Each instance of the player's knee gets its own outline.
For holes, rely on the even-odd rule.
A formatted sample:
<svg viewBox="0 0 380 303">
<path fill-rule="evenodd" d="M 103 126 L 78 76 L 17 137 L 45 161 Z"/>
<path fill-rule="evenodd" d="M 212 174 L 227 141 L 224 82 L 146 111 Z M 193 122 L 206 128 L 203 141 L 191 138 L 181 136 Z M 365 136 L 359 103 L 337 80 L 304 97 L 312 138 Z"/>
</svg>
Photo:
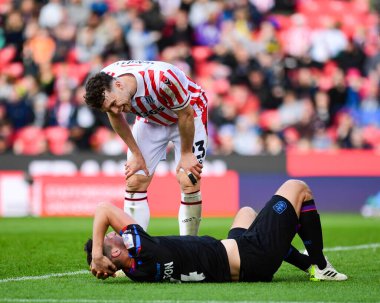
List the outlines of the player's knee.
<svg viewBox="0 0 380 303">
<path fill-rule="evenodd" d="M 297 193 L 298 195 L 303 197 L 303 200 L 308 200 L 312 199 L 312 193 L 310 188 L 304 181 L 296 179 L 289 179 L 291 180 L 287 180 L 284 185 L 291 188 L 292 190 L 293 191 Z"/>
<path fill-rule="evenodd" d="M 150 178 L 143 175 L 132 175 L 126 182 L 126 186 L 128 191 L 146 191 L 149 184 Z"/>
<path fill-rule="evenodd" d="M 241 213 L 251 217 L 255 219 L 257 216 L 257 212 L 251 207 L 246 206 L 241 208 L 240 208 L 239 212 L 241 212 Z"/>
<path fill-rule="evenodd" d="M 97 209 L 109 209 L 112 205 L 111 203 L 107 202 L 101 202 L 97 204 Z"/>
<path fill-rule="evenodd" d="M 186 174 L 180 172 L 180 173 L 177 174 L 177 180 L 180 185 L 182 193 L 190 193 L 195 192 L 200 190 L 200 180 L 194 185 Z"/>
</svg>

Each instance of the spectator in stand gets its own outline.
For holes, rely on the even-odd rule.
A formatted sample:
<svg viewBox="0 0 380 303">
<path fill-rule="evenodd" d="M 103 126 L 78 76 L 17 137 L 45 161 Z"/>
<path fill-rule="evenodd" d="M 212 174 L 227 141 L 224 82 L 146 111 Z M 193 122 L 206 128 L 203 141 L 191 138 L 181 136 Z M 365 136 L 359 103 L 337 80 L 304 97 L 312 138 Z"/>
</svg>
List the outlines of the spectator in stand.
<svg viewBox="0 0 380 303">
<path fill-rule="evenodd" d="M 55 48 L 54 55 L 52 61 L 55 62 L 65 62 L 69 60 L 69 55 L 75 44 L 75 36 L 76 28 L 74 24 L 66 22 L 62 22 L 51 31 L 55 42 Z"/>
<path fill-rule="evenodd" d="M 69 21 L 76 27 L 80 27 L 85 25 L 90 13 L 90 9 L 86 3 L 88 1 L 76 0 L 69 0 L 69 2 L 66 7 L 67 16 L 67 20 L 71 20 Z"/>
<path fill-rule="evenodd" d="M 28 101 L 26 97 L 19 92 L 19 87 L 13 85 L 12 90 L 10 95 L 6 101 L 5 106 L 6 104 L 6 117 L 10 122 L 14 130 L 18 130 L 33 123 L 34 119 L 34 115 L 33 111 L 32 106 Z"/>
<path fill-rule="evenodd" d="M 204 22 L 196 26 L 194 30 L 194 36 L 195 44 L 197 45 L 213 47 L 215 45 L 219 43 L 221 36 L 220 31 L 221 33 L 221 16 L 219 10 L 216 10 L 208 15 L 208 19 Z"/>
<path fill-rule="evenodd" d="M 54 88 L 56 80 L 56 78 L 53 71 L 51 63 L 50 62 L 48 63 L 44 63 L 39 66 L 38 73 L 38 79 L 41 92 L 43 92 L 49 96 L 52 96 L 54 93 Z"/>
<path fill-rule="evenodd" d="M 11 150 L 12 144 L 11 139 L 12 141 L 12 135 L 13 131 L 12 126 L 10 122 L 7 118 L 7 111 L 5 103 L 1 102 L 0 103 L 0 154 L 5 153 Z"/>
<path fill-rule="evenodd" d="M 242 84 L 247 85 L 248 83 L 248 75 L 249 71 L 256 67 L 257 67 L 257 61 L 253 59 L 250 55 L 248 50 L 241 45 L 236 45 L 234 48 L 233 52 L 236 62 L 232 68 L 230 77 L 229 78 L 230 82 L 236 84 Z"/>
<path fill-rule="evenodd" d="M 328 60 L 335 57 L 342 51 L 346 48 L 348 42 L 347 38 L 336 23 L 329 17 L 324 16 L 326 17 L 322 17 L 323 27 L 312 32 L 311 44 L 310 55 L 313 60 L 320 63 L 324 63 Z"/>
<path fill-rule="evenodd" d="M 21 13 L 17 10 L 12 10 L 7 17 L 5 21 L 4 29 L 5 45 L 8 46 L 13 46 L 16 48 L 16 52 L 15 57 L 12 61 L 22 62 L 22 52 L 24 41 L 24 29 L 25 25 Z"/>
<path fill-rule="evenodd" d="M 252 38 L 252 31 L 254 30 L 254 26 L 251 21 L 250 18 L 247 5 L 239 5 L 234 11 L 233 17 L 234 27 L 234 32 L 240 37 L 245 40 L 251 40 Z"/>
<path fill-rule="evenodd" d="M 76 105 L 74 103 L 74 98 L 72 90 L 66 86 L 62 86 L 58 91 L 57 98 L 53 107 L 49 109 L 47 114 L 45 126 L 59 126 L 64 127 L 70 129 L 74 126 L 75 122 L 74 123 L 76 109 Z"/>
<path fill-rule="evenodd" d="M 56 48 L 55 42 L 49 33 L 47 29 L 41 28 L 36 28 L 36 30 L 29 39 L 25 41 L 24 46 L 24 53 L 29 55 L 35 65 L 45 64 L 52 61 Z"/>
<path fill-rule="evenodd" d="M 146 0 L 144 4 L 144 9 L 139 15 L 144 24 L 145 29 L 149 32 L 160 32 L 163 30 L 165 23 L 164 19 L 162 13 L 161 15 L 160 7 L 157 2 L 157 1 L 150 0 Z"/>
<path fill-rule="evenodd" d="M 283 32 L 283 43 L 285 53 L 293 57 L 297 58 L 301 58 L 307 56 L 311 45 L 311 39 L 310 41 L 311 33 L 311 29 L 308 27 L 306 19 L 303 15 L 299 14 L 293 14 L 291 17 L 292 26 L 291 26 Z"/>
<path fill-rule="evenodd" d="M 345 76 L 342 69 L 338 68 L 334 71 L 334 72 L 332 76 L 332 86 L 327 92 L 331 101 L 329 107 L 329 111 L 331 118 L 331 119 L 343 108 L 346 103 L 348 94 L 347 84 L 346 83 Z"/>
<path fill-rule="evenodd" d="M 94 30 L 89 27 L 84 27 L 79 31 L 77 35 L 75 51 L 76 53 L 76 57 L 79 62 L 88 62 L 93 56 L 101 54 L 103 51 L 103 45 L 100 41 L 96 40 Z"/>
<path fill-rule="evenodd" d="M 198 27 L 198 26 L 207 22 L 208 21 L 211 14 L 215 14 L 220 9 L 219 5 L 216 1 L 200 0 L 195 0 L 193 4 L 190 7 L 189 15 L 189 19 L 190 25 L 194 28 Z"/>
<path fill-rule="evenodd" d="M 347 44 L 345 48 L 336 56 L 334 60 L 338 65 L 345 73 L 351 69 L 359 70 L 362 75 L 364 74 L 364 66 L 366 59 L 366 55 L 364 51 L 361 46 L 356 43 L 353 39 L 349 39 Z"/>
<path fill-rule="evenodd" d="M 277 156 L 284 152 L 284 144 L 278 133 L 268 132 L 264 134 L 264 153 L 273 156 Z"/>
<path fill-rule="evenodd" d="M 257 155 L 263 152 L 263 146 L 262 140 L 260 136 L 260 132 L 257 123 L 258 121 L 257 114 L 246 114 L 240 116 L 237 120 L 236 125 L 233 142 L 234 146 L 234 150 L 237 154 L 249 156 L 250 155 Z"/>
<path fill-rule="evenodd" d="M 129 47 L 126 41 L 126 40 L 123 29 L 122 28 L 119 24 L 115 23 L 112 27 L 110 34 L 111 37 L 109 42 L 105 46 L 102 55 L 105 59 L 106 58 L 110 56 L 114 56 L 115 61 L 124 59 L 129 57 Z"/>
<path fill-rule="evenodd" d="M 264 51 L 269 54 L 277 54 L 281 51 L 281 46 L 279 42 L 279 38 L 277 32 L 278 25 L 276 23 L 274 19 L 273 20 L 263 21 L 261 24 L 260 28 L 257 32 L 254 38 L 254 39 L 259 46 L 259 50 L 260 49 Z"/>
<path fill-rule="evenodd" d="M 330 106 L 331 100 L 329 96 L 326 92 L 320 90 L 318 91 L 317 91 L 314 97 L 314 102 L 316 123 L 318 126 L 318 128 L 327 128 L 331 126 L 333 122 L 333 118 L 331 114 Z"/>
<path fill-rule="evenodd" d="M 39 11 L 39 4 L 34 0 L 24 0 L 19 3 L 19 9 L 22 16 L 22 21 L 23 19 L 24 23 L 28 23 L 29 22 L 37 17 L 38 17 Z"/>
<path fill-rule="evenodd" d="M 170 19 L 168 19 L 163 32 L 163 36 L 160 42 L 161 47 L 163 48 L 181 43 L 190 45 L 193 44 L 194 36 L 193 28 L 190 26 L 188 18 L 188 12 L 182 9 L 177 11 L 176 15 L 175 15 Z"/>
<path fill-rule="evenodd" d="M 348 112 L 341 112 L 338 117 L 337 122 L 337 142 L 339 147 L 342 148 L 349 149 L 347 148 L 352 148 L 351 135 L 355 127 L 353 118 L 352 118 Z"/>
<path fill-rule="evenodd" d="M 80 151 L 86 151 L 90 150 L 90 138 L 92 134 L 93 134 L 98 123 L 97 118 L 93 110 L 86 105 L 83 97 L 85 93 L 85 89 L 83 85 L 81 85 L 75 90 L 74 94 L 73 101 L 75 105 L 75 110 L 73 114 L 73 121 L 72 126 L 70 130 L 70 136 L 71 140 L 75 145 L 76 149 Z"/>
<path fill-rule="evenodd" d="M 276 98 L 272 95 L 271 88 L 264 74 L 262 69 L 259 67 L 252 67 L 248 73 L 248 83 L 252 94 L 259 100 L 261 110 L 270 109 L 275 109 L 279 107 L 282 101 L 280 98 Z"/>
<path fill-rule="evenodd" d="M 145 29 L 145 25 L 143 20 L 139 18 L 132 21 L 131 29 L 127 32 L 127 41 L 130 47 L 131 57 L 137 60 L 154 60 L 158 58 L 158 50 L 157 41 L 161 38 L 161 34 L 155 30 L 150 32 Z"/>
<path fill-rule="evenodd" d="M 313 138 L 311 139 L 311 143 L 312 149 L 317 150 L 328 150 L 335 149 L 335 145 L 332 139 L 328 134 L 326 129 L 322 128 L 320 128 L 315 131 Z"/>
<path fill-rule="evenodd" d="M 293 90 L 288 90 L 285 95 L 284 98 L 283 102 L 280 106 L 278 110 L 279 110 L 279 116 L 281 123 L 282 127 L 286 127 L 294 125 L 298 123 L 303 115 L 305 108 L 303 101 L 298 99 L 297 98 Z"/>
<path fill-rule="evenodd" d="M 37 80 L 34 76 L 29 75 L 23 78 L 23 90 L 25 90 L 25 94 L 26 102 L 32 106 L 34 119 L 32 124 L 41 128 L 45 125 L 45 121 L 47 109 L 48 96 L 40 90 L 39 84 Z"/>
<path fill-rule="evenodd" d="M 60 24 L 63 21 L 65 9 L 62 5 L 60 0 L 49 0 L 41 9 L 39 16 L 39 23 L 41 27 L 46 28 L 50 28 L 50 29 L 54 28 Z"/>
<path fill-rule="evenodd" d="M 362 99 L 360 103 L 358 108 L 354 111 L 353 115 L 357 120 L 358 125 L 366 127 L 367 126 L 374 126 L 378 128 L 380 127 L 380 96 L 379 91 L 380 91 L 378 82 L 373 81 L 369 80 L 365 82 L 365 86 L 362 90 Z"/>
</svg>

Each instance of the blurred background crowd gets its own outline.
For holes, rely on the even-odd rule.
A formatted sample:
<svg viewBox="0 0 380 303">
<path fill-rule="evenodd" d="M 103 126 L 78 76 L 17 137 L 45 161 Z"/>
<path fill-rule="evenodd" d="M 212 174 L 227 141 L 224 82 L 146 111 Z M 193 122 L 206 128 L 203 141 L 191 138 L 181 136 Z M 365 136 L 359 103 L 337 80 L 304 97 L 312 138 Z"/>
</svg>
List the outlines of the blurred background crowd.
<svg viewBox="0 0 380 303">
<path fill-rule="evenodd" d="M 126 59 L 167 61 L 180 67 L 204 88 L 209 100 L 209 154 L 218 155 L 238 154 L 243 155 L 279 154 L 290 148 L 306 150 L 363 149 L 380 149 L 380 30 L 378 1 L 356 0 L 221 0 L 217 1 L 197 0 L 52 0 L 48 1 L 26 0 L 0 0 L 0 153 L 10 153 L 35 155 L 46 153 L 61 155 L 84 151 L 92 151 L 109 155 L 117 155 L 125 152 L 126 146 L 112 130 L 105 114 L 88 109 L 83 99 L 86 78 L 114 61 Z M 133 116 L 128 116 L 129 123 L 133 125 Z"/>
</svg>

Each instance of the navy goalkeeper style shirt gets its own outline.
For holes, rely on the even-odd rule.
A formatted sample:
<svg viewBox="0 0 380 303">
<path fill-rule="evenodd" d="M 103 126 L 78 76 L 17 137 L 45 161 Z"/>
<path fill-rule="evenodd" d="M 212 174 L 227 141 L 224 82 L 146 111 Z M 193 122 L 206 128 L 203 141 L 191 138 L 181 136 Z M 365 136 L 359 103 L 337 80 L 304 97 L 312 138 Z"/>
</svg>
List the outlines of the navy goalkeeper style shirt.
<svg viewBox="0 0 380 303">
<path fill-rule="evenodd" d="M 128 270 L 123 271 L 131 280 L 139 282 L 156 282 L 167 281 L 176 282 L 180 281 L 185 282 L 231 282 L 229 265 L 227 253 L 222 243 L 214 238 L 207 236 L 151 236 L 146 233 L 139 224 L 131 224 L 122 229 L 120 233 L 128 250 L 130 256 L 133 260 L 133 266 Z"/>
</svg>

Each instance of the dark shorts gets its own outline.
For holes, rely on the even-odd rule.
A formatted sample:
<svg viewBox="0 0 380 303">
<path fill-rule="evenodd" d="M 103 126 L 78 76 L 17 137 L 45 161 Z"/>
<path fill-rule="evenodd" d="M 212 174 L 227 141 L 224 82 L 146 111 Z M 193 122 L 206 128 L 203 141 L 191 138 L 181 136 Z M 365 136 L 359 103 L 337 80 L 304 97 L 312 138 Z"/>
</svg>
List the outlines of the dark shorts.
<svg viewBox="0 0 380 303">
<path fill-rule="evenodd" d="M 260 212 L 255 220 L 248 229 L 240 228 L 231 229 L 228 236 L 229 239 L 236 239 L 238 246 L 241 260 L 240 275 L 240 281 L 271 281 L 275 272 L 277 271 L 288 252 L 293 238 L 295 236 L 298 223 L 298 218 L 292 205 L 288 200 L 281 196 L 275 195 Z"/>
</svg>

